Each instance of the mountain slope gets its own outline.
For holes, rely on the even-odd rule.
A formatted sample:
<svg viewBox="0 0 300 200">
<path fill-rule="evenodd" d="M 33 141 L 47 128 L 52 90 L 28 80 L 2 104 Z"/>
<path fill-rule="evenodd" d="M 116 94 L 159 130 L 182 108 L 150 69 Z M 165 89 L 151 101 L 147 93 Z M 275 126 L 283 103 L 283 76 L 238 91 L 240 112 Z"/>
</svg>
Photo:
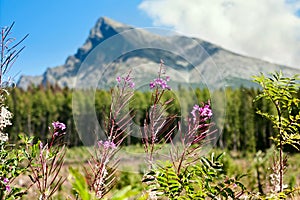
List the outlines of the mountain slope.
<svg viewBox="0 0 300 200">
<path fill-rule="evenodd" d="M 244 56 L 231 52 L 218 46 L 200 39 L 176 35 L 168 36 L 163 36 L 149 32 L 148 30 L 137 29 L 105 17 L 101 17 L 90 31 L 89 36 L 83 45 L 77 51 L 74 55 L 68 57 L 63 65 L 52 68 L 48 68 L 44 74 L 36 77 L 28 76 L 21 76 L 17 86 L 25 89 L 31 84 L 36 85 L 42 83 L 57 84 L 62 87 L 108 87 L 115 79 L 116 75 L 125 73 L 131 69 L 140 87 L 146 84 L 150 80 L 157 75 L 160 59 L 163 59 L 168 68 L 168 73 L 172 78 L 173 81 L 181 84 L 202 84 L 211 87 L 222 87 L 227 86 L 236 87 L 241 85 L 248 86 L 253 86 L 251 80 L 251 76 L 256 75 L 260 72 L 268 73 L 277 70 L 281 70 L 290 75 L 292 74 L 299 73 L 299 70 L 270 63 L 262 60 Z"/>
</svg>

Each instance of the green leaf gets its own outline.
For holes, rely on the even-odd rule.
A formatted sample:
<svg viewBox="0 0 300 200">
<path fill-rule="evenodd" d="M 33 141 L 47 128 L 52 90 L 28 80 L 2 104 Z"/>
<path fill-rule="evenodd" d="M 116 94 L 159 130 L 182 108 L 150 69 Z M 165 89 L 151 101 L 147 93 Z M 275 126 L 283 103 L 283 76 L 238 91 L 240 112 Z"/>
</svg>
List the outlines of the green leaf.
<svg viewBox="0 0 300 200">
<path fill-rule="evenodd" d="M 116 192 L 114 192 L 113 196 L 109 199 L 114 200 L 125 200 L 138 194 L 139 194 L 139 191 L 135 189 L 131 188 L 133 187 L 129 185 Z"/>
<path fill-rule="evenodd" d="M 72 184 L 72 186 L 74 190 L 79 195 L 82 200 L 90 200 L 92 198 L 89 191 L 87 183 L 85 178 L 79 171 L 72 168 L 69 168 L 69 170 L 71 174 L 74 178 L 75 180 Z"/>
</svg>

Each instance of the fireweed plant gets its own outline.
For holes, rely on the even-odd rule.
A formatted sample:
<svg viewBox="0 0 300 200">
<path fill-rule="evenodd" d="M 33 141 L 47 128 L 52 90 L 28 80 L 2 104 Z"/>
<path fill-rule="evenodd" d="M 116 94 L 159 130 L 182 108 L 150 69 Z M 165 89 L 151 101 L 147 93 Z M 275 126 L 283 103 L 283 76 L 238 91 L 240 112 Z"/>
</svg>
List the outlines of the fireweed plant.
<svg viewBox="0 0 300 200">
<path fill-rule="evenodd" d="M 168 105 L 169 107 L 174 99 L 170 99 L 164 102 L 161 101 L 162 97 L 167 90 L 171 90 L 170 86 L 168 86 L 167 82 L 170 81 L 170 76 L 165 76 L 166 70 L 163 61 L 161 62 L 157 78 L 150 82 L 149 87 L 153 92 L 151 98 L 151 105 L 146 117 L 144 124 L 144 127 L 142 131 L 142 139 L 147 157 L 146 161 L 147 161 L 149 165 L 149 169 L 153 169 L 155 162 L 154 157 L 157 152 L 160 148 L 157 144 L 164 144 L 170 139 L 174 132 L 177 127 L 172 127 L 169 129 L 171 125 L 177 117 L 176 115 L 170 117 L 167 114 Z"/>
<path fill-rule="evenodd" d="M 66 133 L 66 127 L 64 123 L 58 122 L 53 122 L 51 127 L 49 127 L 49 131 L 51 136 L 51 140 L 45 143 L 39 141 L 35 144 L 28 146 L 27 150 L 25 153 L 26 157 L 28 160 L 29 172 L 29 176 L 32 183 L 39 191 L 39 200 L 45 200 L 50 199 L 61 186 L 66 179 L 66 178 L 59 174 L 64 163 L 64 159 L 66 151 L 65 146 L 63 142 L 63 137 Z"/>
<path fill-rule="evenodd" d="M 73 187 L 75 195 L 79 196 L 83 199 L 93 199 L 91 198 L 101 199 L 109 192 L 114 185 L 116 180 L 115 174 L 120 160 L 116 154 L 120 149 L 125 138 L 131 133 L 130 128 L 132 124 L 133 115 L 133 111 L 129 109 L 129 104 L 134 94 L 133 88 L 136 87 L 130 72 L 124 77 L 116 77 L 117 85 L 112 91 L 112 97 L 109 116 L 105 121 L 105 139 L 99 139 L 96 144 L 94 150 L 95 152 L 89 160 L 89 167 L 85 168 L 85 174 L 88 187 L 93 193 L 82 190 L 83 185 L 86 189 L 86 183 L 78 181 L 81 176 L 76 171 L 72 169 L 72 173 L 76 180 L 73 184 Z"/>
<path fill-rule="evenodd" d="M 151 107 L 144 124 L 143 139 L 144 148 L 147 155 L 147 160 L 149 164 L 149 171 L 144 175 L 143 182 L 147 184 L 147 189 L 144 193 L 144 197 L 150 199 L 166 198 L 171 199 L 204 199 L 210 197 L 216 199 L 223 197 L 227 198 L 230 197 L 235 199 L 239 197 L 243 194 L 244 187 L 238 180 L 242 177 L 230 178 L 224 176 L 221 161 L 222 154 L 216 157 L 212 154 L 210 159 L 201 156 L 200 152 L 205 142 L 205 138 L 212 135 L 217 130 L 211 131 L 213 125 L 210 121 L 213 115 L 210 103 L 195 104 L 187 118 L 187 127 L 183 128 L 179 122 L 175 127 L 171 121 L 175 118 L 180 118 L 178 115 L 170 117 L 166 114 L 168 107 L 172 105 L 173 99 L 162 101 L 162 96 L 166 91 L 172 88 L 167 84 L 171 77 L 165 75 L 166 69 L 163 62 L 161 62 L 158 76 L 154 81 L 150 82 L 149 86 L 152 91 Z M 170 161 L 164 162 L 160 160 L 154 160 L 154 154 L 157 154 L 162 145 L 166 145 L 168 141 L 171 146 L 169 154 Z M 176 131 L 180 139 L 174 139 Z"/>
</svg>

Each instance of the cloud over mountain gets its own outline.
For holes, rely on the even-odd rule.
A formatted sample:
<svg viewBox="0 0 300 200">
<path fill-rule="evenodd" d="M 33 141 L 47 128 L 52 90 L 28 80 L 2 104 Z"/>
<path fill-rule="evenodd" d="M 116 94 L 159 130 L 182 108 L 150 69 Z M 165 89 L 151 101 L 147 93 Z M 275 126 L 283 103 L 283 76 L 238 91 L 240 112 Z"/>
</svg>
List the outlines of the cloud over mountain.
<svg viewBox="0 0 300 200">
<path fill-rule="evenodd" d="M 246 55 L 277 63 L 300 68 L 300 19 L 296 14 L 300 9 L 300 0 L 253 0 L 249 1 L 239 0 L 191 0 L 187 1 L 179 0 L 144 0 L 138 7 L 146 12 L 153 20 L 155 25 L 169 26 L 186 35 L 190 35 L 195 36 L 222 46 L 227 49 Z"/>
</svg>

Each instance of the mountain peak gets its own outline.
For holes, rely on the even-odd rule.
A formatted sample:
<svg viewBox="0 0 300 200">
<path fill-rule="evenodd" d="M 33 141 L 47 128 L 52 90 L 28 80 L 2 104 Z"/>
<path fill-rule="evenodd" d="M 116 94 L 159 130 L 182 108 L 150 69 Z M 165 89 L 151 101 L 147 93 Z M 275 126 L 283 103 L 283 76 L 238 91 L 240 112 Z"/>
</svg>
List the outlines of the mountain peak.
<svg viewBox="0 0 300 200">
<path fill-rule="evenodd" d="M 85 43 L 79 48 L 77 52 L 74 56 L 79 60 L 83 60 L 92 49 L 100 43 L 110 37 L 127 30 L 133 28 L 129 26 L 113 20 L 107 17 L 100 17 L 97 21 L 93 28 L 91 29 L 88 37 Z"/>
<path fill-rule="evenodd" d="M 100 17 L 97 22 L 96 24 L 99 26 L 109 26 L 114 28 L 123 27 L 128 27 L 128 25 L 126 25 L 120 22 L 118 22 L 110 18 L 103 16 L 105 17 Z"/>
<path fill-rule="evenodd" d="M 127 29 L 128 29 L 132 28 L 129 26 L 113 20 L 107 17 L 100 17 L 93 28 L 91 29 L 89 38 L 104 38 L 109 37 L 119 32 L 121 32 Z"/>
</svg>

